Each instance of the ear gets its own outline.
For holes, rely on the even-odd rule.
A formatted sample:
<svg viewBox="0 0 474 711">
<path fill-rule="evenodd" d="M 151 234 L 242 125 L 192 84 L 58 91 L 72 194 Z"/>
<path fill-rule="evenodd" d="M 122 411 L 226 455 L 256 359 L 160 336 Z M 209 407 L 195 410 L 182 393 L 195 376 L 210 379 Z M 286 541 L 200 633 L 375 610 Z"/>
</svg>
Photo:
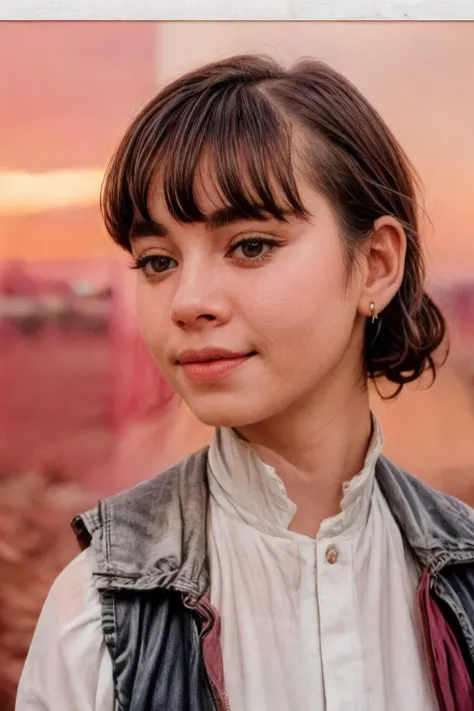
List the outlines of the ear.
<svg viewBox="0 0 474 711">
<path fill-rule="evenodd" d="M 397 293 L 403 280 L 404 272 L 407 241 L 405 231 L 400 222 L 391 216 L 383 216 L 374 221 L 374 229 L 365 246 L 365 277 L 359 303 L 359 312 L 366 316 L 371 315 L 370 304 L 373 301 L 375 313 L 379 314 L 387 306 Z"/>
</svg>

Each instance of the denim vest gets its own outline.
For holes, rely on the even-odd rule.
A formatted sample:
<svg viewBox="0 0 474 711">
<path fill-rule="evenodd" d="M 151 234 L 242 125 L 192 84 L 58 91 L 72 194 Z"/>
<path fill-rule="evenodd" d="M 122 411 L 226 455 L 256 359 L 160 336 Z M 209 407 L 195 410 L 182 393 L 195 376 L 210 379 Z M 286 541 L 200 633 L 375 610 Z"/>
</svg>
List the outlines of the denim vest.
<svg viewBox="0 0 474 711">
<path fill-rule="evenodd" d="M 112 658 L 117 711 L 224 711 L 230 708 L 225 689 L 220 640 L 220 622 L 218 613 L 209 602 L 210 575 L 207 551 L 207 516 L 208 500 L 206 448 L 182 461 L 158 476 L 100 502 L 97 508 L 76 517 L 72 524 L 81 547 L 93 546 L 96 564 L 93 572 L 101 599 L 104 638 Z M 441 711 L 474 711 L 474 511 L 453 497 L 437 492 L 381 456 L 376 465 L 375 476 L 419 570 L 418 600 L 425 640 L 425 647 L 433 686 Z"/>
</svg>

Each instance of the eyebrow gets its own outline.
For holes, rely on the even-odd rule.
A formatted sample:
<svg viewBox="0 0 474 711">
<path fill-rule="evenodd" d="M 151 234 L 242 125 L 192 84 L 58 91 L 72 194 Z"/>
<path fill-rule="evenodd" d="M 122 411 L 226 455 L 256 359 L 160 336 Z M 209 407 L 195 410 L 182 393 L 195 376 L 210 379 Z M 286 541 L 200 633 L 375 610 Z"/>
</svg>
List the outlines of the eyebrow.
<svg viewBox="0 0 474 711">
<path fill-rule="evenodd" d="M 255 207 L 252 214 L 246 215 L 240 210 L 234 207 L 224 207 L 216 210 L 203 220 L 210 230 L 216 230 L 222 227 L 240 222 L 255 220 L 264 222 L 279 218 Z M 129 237 L 130 241 L 133 241 L 143 237 L 165 237 L 169 236 L 169 230 L 161 223 L 153 219 L 149 219 L 146 221 L 135 221 L 132 226 Z"/>
</svg>

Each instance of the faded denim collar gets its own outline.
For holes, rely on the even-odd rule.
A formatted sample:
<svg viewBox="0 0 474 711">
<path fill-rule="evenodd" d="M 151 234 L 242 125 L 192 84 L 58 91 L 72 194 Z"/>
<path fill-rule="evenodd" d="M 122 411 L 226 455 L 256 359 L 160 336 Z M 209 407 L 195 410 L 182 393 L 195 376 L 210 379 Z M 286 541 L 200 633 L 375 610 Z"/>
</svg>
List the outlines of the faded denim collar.
<svg viewBox="0 0 474 711">
<path fill-rule="evenodd" d="M 79 540 L 94 548 L 97 568 L 93 571 L 99 589 L 147 590 L 157 588 L 175 589 L 197 598 L 208 592 L 210 578 L 207 551 L 207 514 L 209 493 L 207 479 L 208 447 L 154 478 L 100 502 L 98 507 L 75 518 L 72 525 Z M 414 477 L 401 470 L 381 455 L 376 463 L 375 476 L 404 537 L 421 567 L 435 575 L 445 564 L 474 561 L 474 511 L 458 500 L 434 490 Z"/>
</svg>

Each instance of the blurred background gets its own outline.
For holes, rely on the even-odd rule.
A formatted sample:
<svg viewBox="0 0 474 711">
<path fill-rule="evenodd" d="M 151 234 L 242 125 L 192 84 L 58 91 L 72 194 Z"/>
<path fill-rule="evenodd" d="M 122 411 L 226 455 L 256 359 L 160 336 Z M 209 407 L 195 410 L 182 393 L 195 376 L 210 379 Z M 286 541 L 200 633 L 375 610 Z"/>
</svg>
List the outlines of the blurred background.
<svg viewBox="0 0 474 711">
<path fill-rule="evenodd" d="M 160 85 L 202 62 L 245 51 L 263 52 L 289 62 L 305 54 L 324 60 L 348 76 L 380 111 L 414 163 L 426 188 L 423 233 L 428 262 L 429 290 L 444 308 L 451 328 L 451 355 L 431 390 L 424 383 L 408 388 L 395 402 L 382 402 L 374 393 L 372 405 L 384 428 L 387 455 L 429 483 L 474 505 L 474 99 L 474 23 L 314 23 L 202 22 L 198 23 L 0 22 L 0 689 L 0 711 L 11 711 L 19 672 L 44 598 L 55 575 L 78 551 L 68 528 L 70 518 L 103 496 L 139 482 L 206 443 L 211 435 L 177 399 L 152 362 L 138 335 L 133 308 L 133 276 L 126 259 L 108 239 L 100 220 L 98 197 L 103 171 L 127 124 Z"/>
</svg>

